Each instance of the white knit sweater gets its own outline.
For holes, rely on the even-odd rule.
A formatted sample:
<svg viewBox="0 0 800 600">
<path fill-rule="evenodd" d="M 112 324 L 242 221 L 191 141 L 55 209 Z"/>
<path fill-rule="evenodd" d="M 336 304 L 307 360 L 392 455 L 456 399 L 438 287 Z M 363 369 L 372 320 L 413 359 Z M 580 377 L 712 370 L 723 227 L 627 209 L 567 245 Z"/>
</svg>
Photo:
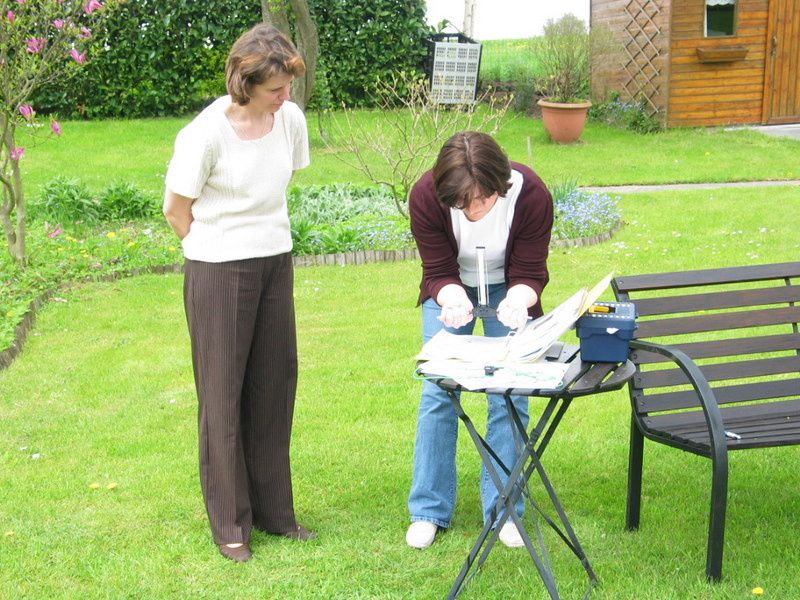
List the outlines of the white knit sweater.
<svg viewBox="0 0 800 600">
<path fill-rule="evenodd" d="M 182 241 L 185 258 L 207 262 L 222 262 L 275 255 L 291 251 L 292 245 L 286 199 L 286 190 L 293 171 L 310 165 L 307 128 L 304 115 L 297 105 L 288 101 L 276 112 L 272 130 L 260 139 L 244 141 L 239 138 L 223 111 L 232 103 L 229 95 L 215 101 L 179 132 L 166 177 L 166 188 L 177 194 L 195 199 L 192 205 L 193 220 L 189 233 Z"/>
</svg>

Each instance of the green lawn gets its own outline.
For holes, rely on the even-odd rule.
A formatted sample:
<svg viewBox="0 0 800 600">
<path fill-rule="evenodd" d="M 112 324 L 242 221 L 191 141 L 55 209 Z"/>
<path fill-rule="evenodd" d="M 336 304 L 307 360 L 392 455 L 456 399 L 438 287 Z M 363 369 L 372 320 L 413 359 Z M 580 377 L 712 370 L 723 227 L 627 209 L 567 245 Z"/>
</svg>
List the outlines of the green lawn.
<svg viewBox="0 0 800 600">
<path fill-rule="evenodd" d="M 496 40 L 487 40 L 481 41 L 481 49 L 480 80 L 485 83 L 517 81 L 528 80 L 535 76 L 540 75 L 540 69 L 537 61 L 543 38 L 535 38 Z"/>
<path fill-rule="evenodd" d="M 567 179 L 577 179 L 580 185 L 597 185 L 733 181 L 771 179 L 800 179 L 799 143 L 795 140 L 773 138 L 747 130 L 725 131 L 721 129 L 675 129 L 655 135 L 641 135 L 590 121 L 580 143 L 563 147 L 548 142 L 540 120 L 509 113 L 497 138 L 513 160 L 528 163 L 527 138 L 531 138 L 533 167 L 548 184 Z M 27 193 L 35 198 L 43 185 L 59 174 L 74 177 L 98 190 L 114 180 L 131 182 L 159 198 L 163 193 L 164 176 L 176 133 L 188 121 L 189 117 L 122 121 L 66 122 L 60 139 L 43 139 L 31 148 L 32 141 L 21 136 L 18 144 L 29 148 L 21 162 Z M 308 117 L 311 140 L 312 167 L 297 173 L 294 182 L 307 185 L 343 182 L 366 183 L 364 176 L 345 165 L 335 156 L 342 149 L 326 147 L 320 139 L 317 114 L 311 112 Z M 368 127 L 379 128 L 376 112 L 359 111 L 358 118 Z"/>
<path fill-rule="evenodd" d="M 179 275 L 152 276 L 80 286 L 61 293 L 43 309 L 22 355 L 0 377 L 0 598 L 157 598 L 426 599 L 444 597 L 481 525 L 477 485 L 479 459 L 463 430 L 459 442 L 460 491 L 453 528 L 425 553 L 405 547 L 406 507 L 419 385 L 411 376 L 420 339 L 418 310 L 414 305 L 420 272 L 416 262 L 343 267 L 307 267 L 295 271 L 301 372 L 292 449 L 297 509 L 302 522 L 320 532 L 319 540 L 304 545 L 255 534 L 253 562 L 241 566 L 223 560 L 212 546 L 198 484 L 196 460 L 196 405 Z M 796 564 L 800 549 L 795 516 L 800 513 L 795 447 L 732 454 L 723 582 L 711 587 L 704 578 L 710 461 L 661 447 L 647 447 L 642 529 L 634 534 L 623 531 L 627 453 L 628 400 L 624 391 L 574 402 L 543 461 L 601 582 L 592 599 L 747 599 L 756 585 L 765 589 L 764 598 L 800 598 Z M 789 261 L 800 255 L 800 198 L 796 187 L 631 195 L 621 200 L 626 225 L 610 242 L 586 248 L 553 250 L 550 261 L 551 281 L 544 298 L 546 310 L 610 270 L 627 273 Z M 464 599 L 547 597 L 526 552 L 497 547 L 463 594 Z M 563 597 L 580 598 L 585 579 L 569 552 L 550 539 L 551 556 Z M 464 403 L 481 427 L 485 401 L 474 394 Z"/>
</svg>

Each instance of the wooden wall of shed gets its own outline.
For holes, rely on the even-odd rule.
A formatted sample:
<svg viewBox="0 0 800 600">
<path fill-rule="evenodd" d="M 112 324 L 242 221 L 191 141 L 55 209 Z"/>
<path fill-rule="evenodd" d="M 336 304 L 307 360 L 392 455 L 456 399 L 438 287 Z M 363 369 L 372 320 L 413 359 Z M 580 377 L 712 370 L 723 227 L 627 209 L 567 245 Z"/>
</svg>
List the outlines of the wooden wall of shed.
<svg viewBox="0 0 800 600">
<path fill-rule="evenodd" d="M 761 122 L 764 84 L 766 41 L 769 0 L 737 0 L 736 36 L 723 38 L 704 38 L 704 20 L 705 2 L 701 0 L 672 0 L 670 85 L 667 125 L 676 126 L 745 124 Z M 744 59 L 732 62 L 714 63 L 700 63 L 697 54 L 697 47 L 718 48 L 727 46 L 745 46 L 748 51 Z"/>
<path fill-rule="evenodd" d="M 604 26 L 610 29 L 618 45 L 617 53 L 592 65 L 591 86 L 593 97 L 596 101 L 605 101 L 611 91 L 617 91 L 623 101 L 640 100 L 642 95 L 646 95 L 650 103 L 650 112 L 658 111 L 656 116 L 664 121 L 668 105 L 670 38 L 669 24 L 670 0 L 591 0 L 590 27 Z M 637 52 L 637 47 L 644 47 L 644 52 Z M 640 13 L 641 8 L 648 12 Z"/>
</svg>

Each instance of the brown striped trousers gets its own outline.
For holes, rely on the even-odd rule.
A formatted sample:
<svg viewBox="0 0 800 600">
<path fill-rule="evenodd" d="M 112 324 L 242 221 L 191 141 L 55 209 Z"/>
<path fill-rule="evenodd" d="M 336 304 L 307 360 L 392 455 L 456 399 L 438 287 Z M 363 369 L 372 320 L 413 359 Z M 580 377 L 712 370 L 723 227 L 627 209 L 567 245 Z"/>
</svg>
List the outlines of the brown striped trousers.
<svg viewBox="0 0 800 600">
<path fill-rule="evenodd" d="M 191 341 L 194 374 L 198 400 L 199 455 L 201 487 L 215 544 L 249 542 L 252 527 L 275 534 L 295 530 L 289 451 L 297 375 L 296 331 L 293 298 L 293 271 L 291 254 L 219 263 L 185 260 L 184 300 Z"/>
</svg>

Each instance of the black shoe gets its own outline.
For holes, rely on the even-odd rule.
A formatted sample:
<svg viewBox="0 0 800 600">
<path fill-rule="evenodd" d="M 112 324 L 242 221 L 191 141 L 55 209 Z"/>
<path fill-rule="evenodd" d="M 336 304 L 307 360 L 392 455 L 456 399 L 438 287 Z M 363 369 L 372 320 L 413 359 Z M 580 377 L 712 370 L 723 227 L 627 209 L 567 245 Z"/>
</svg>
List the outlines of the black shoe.
<svg viewBox="0 0 800 600">
<path fill-rule="evenodd" d="M 314 532 L 307 529 L 301 525 L 296 525 L 296 529 L 282 534 L 281 535 L 290 539 L 300 541 L 307 541 L 312 540 L 317 538 L 317 534 Z"/>
<path fill-rule="evenodd" d="M 252 553 L 249 544 L 243 544 L 240 546 L 233 548 L 225 544 L 219 544 L 218 548 L 221 554 L 225 557 L 236 562 L 246 562 L 252 558 Z"/>
</svg>

